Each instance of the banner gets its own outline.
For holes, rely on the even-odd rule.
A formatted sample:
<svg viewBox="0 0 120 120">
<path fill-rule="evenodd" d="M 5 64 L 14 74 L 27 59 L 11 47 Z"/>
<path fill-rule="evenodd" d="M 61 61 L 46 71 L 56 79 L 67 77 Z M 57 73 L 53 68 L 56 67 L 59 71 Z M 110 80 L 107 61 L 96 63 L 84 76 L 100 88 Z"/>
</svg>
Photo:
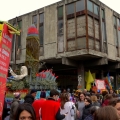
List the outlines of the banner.
<svg viewBox="0 0 120 120">
<path fill-rule="evenodd" d="M 12 35 L 10 32 L 9 34 L 8 27 L 6 24 L 2 23 L 2 25 L 0 22 L 0 118 L 2 115 L 4 100 L 4 98 L 6 86 L 6 82 L 8 71 L 9 63 L 10 59 L 10 55 L 12 42 Z"/>
<path fill-rule="evenodd" d="M 95 82 L 96 86 L 98 90 L 103 90 L 104 89 L 105 90 L 106 89 L 105 85 L 105 81 L 104 80 L 100 80 L 96 79 Z"/>
<path fill-rule="evenodd" d="M 94 81 L 93 75 L 91 74 L 90 69 L 89 71 L 85 73 L 85 77 L 86 85 L 86 89 L 89 91 L 91 89 L 91 85 Z M 95 73 L 94 76 L 95 78 Z"/>
</svg>

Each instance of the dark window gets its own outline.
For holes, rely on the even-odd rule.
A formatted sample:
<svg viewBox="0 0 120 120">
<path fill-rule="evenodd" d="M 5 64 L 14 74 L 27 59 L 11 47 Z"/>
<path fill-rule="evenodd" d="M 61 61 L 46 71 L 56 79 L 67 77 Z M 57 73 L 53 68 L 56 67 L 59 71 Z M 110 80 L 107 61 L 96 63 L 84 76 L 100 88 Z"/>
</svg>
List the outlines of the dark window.
<svg viewBox="0 0 120 120">
<path fill-rule="evenodd" d="M 114 26 L 118 25 L 117 24 L 117 21 L 115 15 L 113 18 L 114 22 Z"/>
<path fill-rule="evenodd" d="M 44 27 L 42 26 L 40 26 L 40 31 L 39 29 L 40 34 L 39 32 L 40 36 L 40 46 L 43 46 L 43 39 L 44 31 Z"/>
<path fill-rule="evenodd" d="M 63 20 L 59 20 L 58 23 L 58 35 L 63 35 Z"/>
<path fill-rule="evenodd" d="M 18 27 L 21 31 L 22 25 L 22 20 L 20 21 L 18 21 Z"/>
<path fill-rule="evenodd" d="M 99 5 L 98 7 L 95 3 L 94 5 L 94 14 L 99 15 Z"/>
<path fill-rule="evenodd" d="M 67 7 L 67 15 L 73 14 L 74 12 L 74 3 L 70 4 L 68 4 Z"/>
<path fill-rule="evenodd" d="M 85 9 L 85 1 L 83 0 L 79 0 L 81 1 L 77 1 L 76 4 L 76 12 L 81 11 Z"/>
<path fill-rule="evenodd" d="M 40 23 L 44 23 L 44 14 L 42 14 L 44 13 L 40 14 Z"/>
<path fill-rule="evenodd" d="M 119 43 L 119 47 L 120 45 L 120 18 L 118 21 L 119 26 L 118 27 L 118 31 Z"/>
<path fill-rule="evenodd" d="M 61 19 L 64 17 L 63 16 L 63 6 L 62 6 L 58 8 L 58 19 L 62 18 Z"/>
<path fill-rule="evenodd" d="M 21 45 L 21 33 L 18 37 L 18 49 Z M 21 32 L 22 26 L 22 21 L 18 21 L 18 28 Z"/>
<path fill-rule="evenodd" d="M 102 12 L 102 19 L 105 19 L 105 13 L 103 9 Z"/>
<path fill-rule="evenodd" d="M 40 46 L 43 46 L 44 36 L 44 13 L 41 13 L 39 16 L 39 34 L 40 42 Z"/>
<path fill-rule="evenodd" d="M 118 19 L 118 24 L 120 27 L 120 19 Z"/>
<path fill-rule="evenodd" d="M 34 24 L 37 28 L 37 15 L 34 15 L 32 18 L 32 24 Z"/>
<path fill-rule="evenodd" d="M 57 47 L 58 53 L 65 51 L 64 50 L 64 39 L 63 35 L 64 37 L 63 26 L 64 25 L 63 18 L 63 6 L 59 6 L 61 7 L 58 7 L 58 20 L 57 25 L 58 29 L 57 33 L 58 31 L 57 36 Z"/>
<path fill-rule="evenodd" d="M 92 2 L 88 0 L 87 3 L 87 9 L 91 12 L 93 12 L 93 3 Z"/>
<path fill-rule="evenodd" d="M 102 29 L 103 41 L 106 41 L 106 31 L 105 26 L 105 22 L 102 22 Z"/>
<path fill-rule="evenodd" d="M 118 42 L 117 29 L 117 17 L 113 16 L 114 26 L 114 37 L 116 45 L 117 46 L 118 46 Z"/>
<path fill-rule="evenodd" d="M 102 33 L 103 41 L 106 41 L 106 32 L 105 19 L 105 13 L 103 9 L 102 11 Z"/>
</svg>

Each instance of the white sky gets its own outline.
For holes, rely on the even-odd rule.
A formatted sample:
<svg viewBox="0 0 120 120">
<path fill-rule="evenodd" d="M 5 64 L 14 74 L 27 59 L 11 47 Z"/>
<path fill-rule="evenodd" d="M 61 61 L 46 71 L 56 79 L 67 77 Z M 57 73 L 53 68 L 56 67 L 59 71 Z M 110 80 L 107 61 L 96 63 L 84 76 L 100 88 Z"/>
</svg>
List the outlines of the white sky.
<svg viewBox="0 0 120 120">
<path fill-rule="evenodd" d="M 61 1 L 59 0 L 0 0 L 0 20 L 2 20 L 6 21 L 10 19 L 14 18 L 21 15 L 32 11 L 43 7 L 50 4 L 54 3 L 58 1 Z M 120 14 L 120 0 L 99 0 L 114 10 Z"/>
</svg>

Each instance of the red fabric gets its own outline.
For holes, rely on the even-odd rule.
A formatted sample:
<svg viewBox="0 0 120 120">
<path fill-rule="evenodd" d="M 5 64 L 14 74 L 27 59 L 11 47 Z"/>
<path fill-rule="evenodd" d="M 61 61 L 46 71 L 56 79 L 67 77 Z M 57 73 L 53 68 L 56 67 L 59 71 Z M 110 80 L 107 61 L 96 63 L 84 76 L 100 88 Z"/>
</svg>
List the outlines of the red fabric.
<svg viewBox="0 0 120 120">
<path fill-rule="evenodd" d="M 104 108 L 104 106 L 108 106 L 109 104 L 109 100 L 105 100 L 102 105 Z"/>
<path fill-rule="evenodd" d="M 56 120 L 55 116 L 56 116 L 57 113 L 60 108 L 60 103 L 53 100 L 46 100 L 43 105 L 41 110 L 42 116 L 42 120 Z"/>
<path fill-rule="evenodd" d="M 61 99 L 59 98 L 57 102 L 61 103 Z"/>
<path fill-rule="evenodd" d="M 43 104 L 46 100 L 44 99 L 38 99 L 40 100 L 35 100 L 32 105 L 35 111 L 36 116 L 36 120 L 40 120 L 40 118 L 39 111 Z"/>
</svg>

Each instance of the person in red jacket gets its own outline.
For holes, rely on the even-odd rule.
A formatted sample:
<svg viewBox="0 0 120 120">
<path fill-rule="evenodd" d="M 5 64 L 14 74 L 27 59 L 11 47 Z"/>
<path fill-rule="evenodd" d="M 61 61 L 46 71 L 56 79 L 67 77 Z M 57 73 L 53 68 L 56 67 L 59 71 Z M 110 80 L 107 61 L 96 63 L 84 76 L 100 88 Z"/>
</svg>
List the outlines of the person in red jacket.
<svg viewBox="0 0 120 120">
<path fill-rule="evenodd" d="M 35 111 L 36 116 L 36 120 L 40 120 L 41 114 L 41 108 L 43 104 L 46 100 L 45 97 L 46 99 L 46 95 L 45 91 L 42 91 L 40 95 L 40 99 L 39 100 L 35 100 L 32 105 Z"/>
<path fill-rule="evenodd" d="M 57 102 L 59 94 L 59 92 L 58 91 L 53 89 L 53 90 L 50 91 L 50 96 L 43 104 L 41 110 L 41 114 L 42 120 L 60 120 L 64 119 L 67 114 L 68 113 L 61 115 L 60 112 L 60 104 L 61 103 Z"/>
</svg>

